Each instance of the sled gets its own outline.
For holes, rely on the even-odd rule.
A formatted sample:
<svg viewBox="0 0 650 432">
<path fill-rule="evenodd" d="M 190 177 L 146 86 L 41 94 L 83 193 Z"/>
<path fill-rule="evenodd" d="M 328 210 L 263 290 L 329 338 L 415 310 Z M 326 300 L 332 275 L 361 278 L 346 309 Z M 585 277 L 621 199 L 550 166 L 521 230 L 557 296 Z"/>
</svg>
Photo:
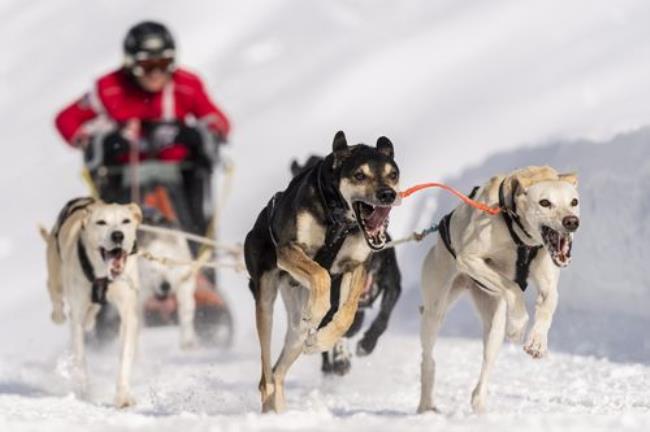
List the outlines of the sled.
<svg viewBox="0 0 650 432">
<path fill-rule="evenodd" d="M 142 207 L 155 209 L 169 221 L 176 224 L 181 230 L 211 238 L 216 223 L 214 215 L 216 211 L 213 207 L 215 201 L 212 195 L 212 172 L 204 167 L 194 165 L 190 162 L 171 163 L 154 160 L 141 160 L 138 156 L 128 164 L 117 166 L 91 166 L 87 163 L 84 177 L 95 194 L 104 200 L 124 203 L 129 202 L 138 202 Z M 195 329 L 201 345 L 215 347 L 228 347 L 233 343 L 234 325 L 231 312 L 219 289 L 217 269 L 201 269 L 197 276 L 197 288 L 195 293 L 196 307 L 194 322 Z M 143 300 L 143 325 L 148 327 L 178 325 L 177 304 L 174 294 L 163 298 L 151 297 Z M 112 340 L 118 334 L 119 320 L 116 311 L 111 311 L 109 306 L 103 306 L 98 316 L 95 335 L 99 342 Z M 202 202 L 191 202 L 184 179 L 189 174 L 198 187 L 202 187 L 204 192 Z M 202 249 L 195 244 L 189 244 L 195 259 Z M 85 155 L 86 162 L 92 159 Z M 91 151 L 97 154 L 97 148 Z"/>
</svg>

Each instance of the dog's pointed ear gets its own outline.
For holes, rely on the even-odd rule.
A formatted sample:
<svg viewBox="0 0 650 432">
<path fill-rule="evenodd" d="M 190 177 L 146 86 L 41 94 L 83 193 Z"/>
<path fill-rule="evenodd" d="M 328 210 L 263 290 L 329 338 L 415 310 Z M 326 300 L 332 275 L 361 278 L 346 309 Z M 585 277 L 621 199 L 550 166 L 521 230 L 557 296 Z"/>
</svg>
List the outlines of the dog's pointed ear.
<svg viewBox="0 0 650 432">
<path fill-rule="evenodd" d="M 516 175 L 512 177 L 510 185 L 511 185 L 511 191 L 515 194 L 526 193 L 528 188 L 532 183 L 531 179 L 524 177 Z"/>
<path fill-rule="evenodd" d="M 129 203 L 128 206 L 138 224 L 142 223 L 143 219 L 143 214 L 142 210 L 138 204 L 134 203 Z"/>
<path fill-rule="evenodd" d="M 343 131 L 338 131 L 335 136 L 333 142 L 332 150 L 334 154 L 345 152 L 348 150 L 348 145 L 347 140 Z"/>
<path fill-rule="evenodd" d="M 573 172 L 569 173 L 562 173 L 558 175 L 559 179 L 562 181 L 567 182 L 571 184 L 577 188 L 578 184 L 577 173 Z"/>
<path fill-rule="evenodd" d="M 333 142 L 332 149 L 334 156 L 334 165 L 335 167 L 339 165 L 345 159 L 350 155 L 350 150 L 348 146 L 347 140 L 343 131 L 338 131 L 335 136 Z"/>
<path fill-rule="evenodd" d="M 301 168 L 299 164 L 295 158 L 291 163 L 290 168 L 290 170 L 293 176 L 296 176 L 301 170 Z"/>
<path fill-rule="evenodd" d="M 377 139 L 376 147 L 378 151 L 384 154 L 390 158 L 393 159 L 394 155 L 394 150 L 392 142 L 386 137 L 382 136 Z"/>
</svg>

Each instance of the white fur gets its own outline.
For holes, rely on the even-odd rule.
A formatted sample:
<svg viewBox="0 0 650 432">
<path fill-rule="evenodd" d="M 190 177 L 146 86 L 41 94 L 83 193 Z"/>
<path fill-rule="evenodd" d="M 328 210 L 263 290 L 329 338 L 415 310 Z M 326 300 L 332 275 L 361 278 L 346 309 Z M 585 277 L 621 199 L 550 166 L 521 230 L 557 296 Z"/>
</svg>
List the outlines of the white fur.
<svg viewBox="0 0 650 432">
<path fill-rule="evenodd" d="M 168 282 L 171 287 L 170 294 L 175 294 L 178 304 L 178 313 L 180 332 L 180 346 L 184 349 L 190 349 L 198 346 L 194 325 L 194 319 L 196 304 L 194 296 L 197 286 L 196 271 L 188 266 L 174 266 L 164 265 L 157 261 L 152 261 L 140 256 L 139 261 L 139 270 L 142 293 L 141 297 L 142 303 L 155 294 L 164 281 Z M 153 255 L 183 262 L 190 262 L 193 257 L 186 241 L 181 237 L 174 235 L 157 235 L 156 238 L 146 244 L 146 250 Z"/>
<path fill-rule="evenodd" d="M 480 212 L 466 205 L 461 205 L 454 211 L 450 227 L 451 242 L 457 253 L 457 260 L 447 250 L 442 241 L 438 241 L 425 258 L 422 273 L 422 286 L 423 304 L 421 330 L 422 355 L 421 374 L 421 395 L 418 411 L 434 410 L 432 393 L 434 384 L 435 366 L 432 354 L 438 332 L 448 308 L 463 291 L 469 290 L 484 325 L 484 343 L 483 364 L 478 382 L 472 394 L 471 403 L 475 412 L 484 412 L 486 405 L 487 381 L 505 334 L 511 339 L 519 341 L 525 332 L 528 318 L 522 291 L 515 281 L 516 248 L 501 215 L 493 216 Z M 516 190 L 517 209 L 525 228 L 533 238 L 529 239 L 517 231 L 522 240 L 531 245 L 539 245 L 544 243 L 539 230 L 542 224 L 557 230 L 562 230 L 562 219 L 566 216 L 579 216 L 579 207 L 570 204 L 577 195 L 575 176 L 559 175 L 549 167 L 530 167 L 505 177 L 495 177 L 481 189 L 477 199 L 495 206 L 498 202 L 498 187 L 504 179 L 508 186 L 506 195 L 510 197 L 512 190 Z M 548 334 L 558 297 L 557 287 L 560 270 L 553 262 L 545 245 L 531 264 L 529 277 L 537 287 L 537 298 L 535 320 L 524 346 L 525 351 L 535 358 L 543 357 L 547 351 Z M 538 202 L 547 198 L 553 205 L 549 208 L 542 207 Z M 475 281 L 479 281 L 484 287 L 480 287 Z M 511 188 L 516 183 L 518 188 Z"/>
<path fill-rule="evenodd" d="M 97 277 L 112 277 L 107 292 L 107 301 L 115 306 L 121 318 L 120 331 L 121 348 L 115 405 L 120 408 L 129 406 L 134 403 L 130 388 L 131 373 L 136 349 L 138 326 L 137 301 L 139 283 L 136 260 L 134 256 L 127 257 L 124 270 L 120 275 L 113 277 L 99 253 L 99 247 L 110 249 L 115 246 L 110 239 L 111 233 L 118 230 L 124 234 L 123 249 L 130 251 L 134 245 L 137 227 L 142 217 L 139 208 L 135 205 L 120 205 L 97 202 L 84 209 L 73 213 L 59 229 L 58 244 L 54 235 L 43 232 L 47 242 L 48 274 L 48 288 L 52 302 L 52 320 L 59 325 L 67 319 L 63 305 L 67 305 L 70 320 L 76 382 L 79 392 L 84 395 L 87 388 L 87 373 L 85 357 L 84 331 L 91 330 L 95 324 L 95 318 L 100 306 L 91 302 L 91 294 L 92 286 L 84 274 L 78 257 L 77 242 L 81 238 Z"/>
</svg>

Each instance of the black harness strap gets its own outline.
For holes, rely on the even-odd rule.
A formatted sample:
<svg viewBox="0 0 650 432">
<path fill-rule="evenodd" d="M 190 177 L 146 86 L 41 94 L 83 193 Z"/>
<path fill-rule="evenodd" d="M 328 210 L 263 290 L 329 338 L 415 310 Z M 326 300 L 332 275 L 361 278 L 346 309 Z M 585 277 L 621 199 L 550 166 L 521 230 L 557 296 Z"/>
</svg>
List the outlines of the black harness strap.
<svg viewBox="0 0 650 432">
<path fill-rule="evenodd" d="M 530 266 L 537 255 L 542 246 L 529 246 L 525 244 L 517 234 L 513 226 L 514 222 L 527 237 L 532 238 L 525 228 L 524 228 L 516 211 L 516 207 L 513 191 L 512 208 L 506 206 L 504 194 L 504 183 L 502 182 L 499 188 L 499 205 L 506 225 L 513 241 L 517 247 L 517 255 L 515 275 L 515 281 L 522 291 L 526 290 L 528 284 L 527 280 L 530 272 Z M 456 259 L 456 252 L 451 242 L 450 223 L 453 211 L 441 219 L 438 226 L 440 237 L 447 250 Z M 470 198 L 474 197 L 479 189 L 479 187 L 475 187 L 469 196 Z M 484 285 L 474 279 L 479 286 L 484 286 Z"/>
<path fill-rule="evenodd" d="M 99 278 L 96 277 L 92 264 L 88 256 L 86 249 L 80 236 L 77 243 L 77 251 L 80 264 L 85 277 L 92 284 L 91 293 L 91 302 L 103 305 L 107 303 L 106 296 L 107 290 L 110 282 L 107 277 Z M 129 255 L 133 255 L 137 253 L 138 249 L 137 241 L 136 243 L 135 241 L 133 247 Z"/>
<path fill-rule="evenodd" d="M 451 255 L 456 259 L 456 253 L 451 243 L 450 230 L 450 220 L 453 214 L 453 210 L 441 219 L 438 225 L 439 234 L 442 241 L 445 246 Z"/>
<path fill-rule="evenodd" d="M 94 270 L 87 254 L 86 249 L 80 237 L 79 238 L 77 244 L 78 257 L 84 274 L 87 280 L 92 284 L 91 299 L 92 302 L 102 305 L 106 304 L 106 294 L 109 282 L 108 278 L 96 278 Z"/>
<path fill-rule="evenodd" d="M 348 235 L 358 229 L 356 222 L 347 220 L 346 214 L 349 208 L 338 189 L 326 183 L 323 179 L 324 161 L 317 166 L 317 185 L 320 199 L 326 216 L 328 220 L 328 225 L 323 246 L 316 253 L 314 260 L 325 269 L 330 269 L 345 240 Z"/>
<path fill-rule="evenodd" d="M 69 201 L 66 204 L 63 208 L 59 213 L 52 233 L 57 247 L 57 251 L 60 255 L 60 245 L 58 239 L 61 229 L 64 224 L 69 217 L 73 214 L 78 211 L 86 208 L 97 201 L 91 197 L 82 197 L 80 198 L 76 198 Z"/>
<path fill-rule="evenodd" d="M 323 178 L 325 166 L 325 162 L 322 161 L 310 168 L 303 171 L 299 176 L 304 177 L 311 175 L 315 177 L 315 181 L 320 201 L 325 215 L 327 219 L 327 229 L 324 242 L 315 255 L 314 260 L 322 267 L 329 270 L 348 235 L 358 229 L 356 222 L 347 220 L 346 215 L 349 207 L 338 190 L 325 182 Z M 277 248 L 278 244 L 277 238 L 273 230 L 273 223 L 275 216 L 278 201 L 282 196 L 284 192 L 278 192 L 273 197 L 267 206 L 269 213 L 269 233 L 273 243 Z"/>
<path fill-rule="evenodd" d="M 441 220 L 438 225 L 438 230 L 443 243 L 451 255 L 456 259 L 456 252 L 452 245 L 451 241 L 450 228 L 450 221 L 453 214 L 453 211 L 448 214 L 444 216 Z M 480 186 L 475 186 L 472 190 L 468 197 L 472 200 L 476 195 L 479 190 L 480 190 Z M 478 281 L 479 285 L 481 285 Z"/>
<path fill-rule="evenodd" d="M 523 226 L 519 216 L 516 212 L 516 203 L 514 197 L 516 191 L 512 191 L 511 208 L 507 207 L 505 202 L 504 187 L 505 180 L 499 185 L 499 205 L 503 218 L 511 237 L 517 248 L 517 255 L 515 277 L 515 281 L 523 292 L 526 290 L 528 284 L 527 280 L 530 272 L 530 266 L 537 255 L 542 246 L 530 246 L 524 243 L 514 230 L 513 221 L 527 237 L 532 238 L 532 237 Z"/>
</svg>

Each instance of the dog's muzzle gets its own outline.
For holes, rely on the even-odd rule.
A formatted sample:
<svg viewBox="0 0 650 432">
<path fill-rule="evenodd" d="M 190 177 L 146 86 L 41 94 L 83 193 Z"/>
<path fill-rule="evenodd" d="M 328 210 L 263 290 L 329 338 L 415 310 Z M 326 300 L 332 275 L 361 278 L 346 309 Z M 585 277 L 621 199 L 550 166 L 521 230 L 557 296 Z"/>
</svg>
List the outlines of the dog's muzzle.
<svg viewBox="0 0 650 432">
<path fill-rule="evenodd" d="M 543 241 L 555 265 L 559 267 L 565 267 L 569 265 L 571 260 L 572 245 L 573 239 L 573 232 L 561 232 L 553 229 L 545 225 L 541 226 L 541 233 Z M 575 222 L 575 226 L 572 221 L 571 227 L 576 226 L 572 231 L 578 230 L 577 229 L 579 222 Z"/>
</svg>

